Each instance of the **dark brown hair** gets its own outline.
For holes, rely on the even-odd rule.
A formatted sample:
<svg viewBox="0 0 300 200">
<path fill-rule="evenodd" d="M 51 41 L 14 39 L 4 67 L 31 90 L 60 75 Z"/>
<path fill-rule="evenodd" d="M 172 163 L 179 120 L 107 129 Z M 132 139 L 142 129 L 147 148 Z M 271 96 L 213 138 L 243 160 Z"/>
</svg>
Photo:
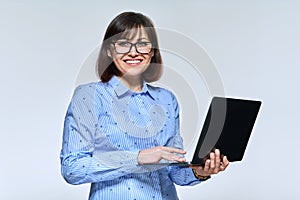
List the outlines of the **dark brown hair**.
<svg viewBox="0 0 300 200">
<path fill-rule="evenodd" d="M 107 55 L 107 51 L 110 46 L 112 42 L 126 35 L 133 34 L 129 30 L 138 29 L 144 27 L 152 44 L 153 57 L 151 59 L 150 64 L 147 69 L 142 75 L 143 80 L 147 82 L 151 82 L 156 81 L 161 77 L 162 73 L 162 60 L 160 52 L 158 45 L 158 41 L 155 29 L 151 20 L 147 17 L 140 13 L 128 12 L 123 12 L 114 18 L 108 26 L 103 41 L 99 54 L 96 66 L 97 73 L 99 77 L 102 82 L 108 82 L 113 75 L 122 76 L 122 72 L 119 71 L 115 65 L 112 58 Z"/>
</svg>

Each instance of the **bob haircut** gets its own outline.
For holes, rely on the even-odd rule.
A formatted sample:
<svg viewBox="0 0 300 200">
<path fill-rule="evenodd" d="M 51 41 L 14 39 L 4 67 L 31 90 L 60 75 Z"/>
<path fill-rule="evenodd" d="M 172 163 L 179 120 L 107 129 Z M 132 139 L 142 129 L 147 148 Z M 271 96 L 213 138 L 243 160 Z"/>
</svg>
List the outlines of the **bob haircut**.
<svg viewBox="0 0 300 200">
<path fill-rule="evenodd" d="M 102 43 L 97 61 L 96 67 L 96 71 L 98 76 L 102 82 L 107 82 L 111 79 L 113 75 L 122 76 L 122 72 L 118 70 L 114 63 L 112 58 L 108 56 L 107 52 L 110 47 L 112 43 L 119 39 L 127 36 L 131 36 L 139 33 L 141 27 L 145 28 L 145 30 L 152 44 L 153 57 L 152 57 L 149 65 L 145 72 L 144 71 L 142 75 L 142 79 L 147 82 L 153 82 L 159 80 L 162 74 L 162 60 L 160 52 L 158 45 L 158 41 L 155 29 L 151 20 L 147 17 L 140 13 L 128 12 L 123 12 L 114 18 L 109 25 L 107 29 Z"/>
</svg>

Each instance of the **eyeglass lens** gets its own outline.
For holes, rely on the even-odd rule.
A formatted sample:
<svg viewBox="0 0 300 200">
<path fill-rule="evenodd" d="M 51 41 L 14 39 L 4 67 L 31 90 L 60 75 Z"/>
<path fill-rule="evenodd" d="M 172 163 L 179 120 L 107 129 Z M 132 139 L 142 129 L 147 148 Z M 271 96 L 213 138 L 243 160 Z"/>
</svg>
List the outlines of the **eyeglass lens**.
<svg viewBox="0 0 300 200">
<path fill-rule="evenodd" d="M 118 41 L 114 43 L 116 52 L 119 53 L 126 54 L 124 53 L 129 53 L 132 48 L 133 45 L 138 53 L 142 53 L 147 54 L 151 52 L 152 48 L 152 44 L 149 42 L 142 42 L 132 43 L 125 41 Z"/>
</svg>

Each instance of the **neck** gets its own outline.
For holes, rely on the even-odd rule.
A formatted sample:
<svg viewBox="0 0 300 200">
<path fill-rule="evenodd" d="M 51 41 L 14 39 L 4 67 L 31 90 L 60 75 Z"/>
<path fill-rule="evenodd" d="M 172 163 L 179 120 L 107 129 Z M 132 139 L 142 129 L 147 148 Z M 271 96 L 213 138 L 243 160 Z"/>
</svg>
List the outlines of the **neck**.
<svg viewBox="0 0 300 200">
<path fill-rule="evenodd" d="M 142 90 L 142 83 L 143 85 L 141 78 L 141 77 L 136 78 L 123 76 L 122 77 L 118 77 L 122 82 L 124 84 L 131 90 L 135 92 L 138 92 Z"/>
</svg>

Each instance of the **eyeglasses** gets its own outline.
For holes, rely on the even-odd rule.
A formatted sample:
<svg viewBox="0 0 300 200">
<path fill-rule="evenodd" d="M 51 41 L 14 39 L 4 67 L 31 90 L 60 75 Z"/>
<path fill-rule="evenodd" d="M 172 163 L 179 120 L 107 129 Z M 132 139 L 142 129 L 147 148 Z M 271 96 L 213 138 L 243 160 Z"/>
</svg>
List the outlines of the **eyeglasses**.
<svg viewBox="0 0 300 200">
<path fill-rule="evenodd" d="M 141 42 L 133 43 L 125 41 L 115 41 L 117 42 L 113 43 L 116 51 L 118 54 L 126 54 L 130 52 L 133 45 L 135 48 L 136 52 L 143 54 L 147 54 L 151 52 L 152 48 L 152 46 L 151 42 Z"/>
</svg>

